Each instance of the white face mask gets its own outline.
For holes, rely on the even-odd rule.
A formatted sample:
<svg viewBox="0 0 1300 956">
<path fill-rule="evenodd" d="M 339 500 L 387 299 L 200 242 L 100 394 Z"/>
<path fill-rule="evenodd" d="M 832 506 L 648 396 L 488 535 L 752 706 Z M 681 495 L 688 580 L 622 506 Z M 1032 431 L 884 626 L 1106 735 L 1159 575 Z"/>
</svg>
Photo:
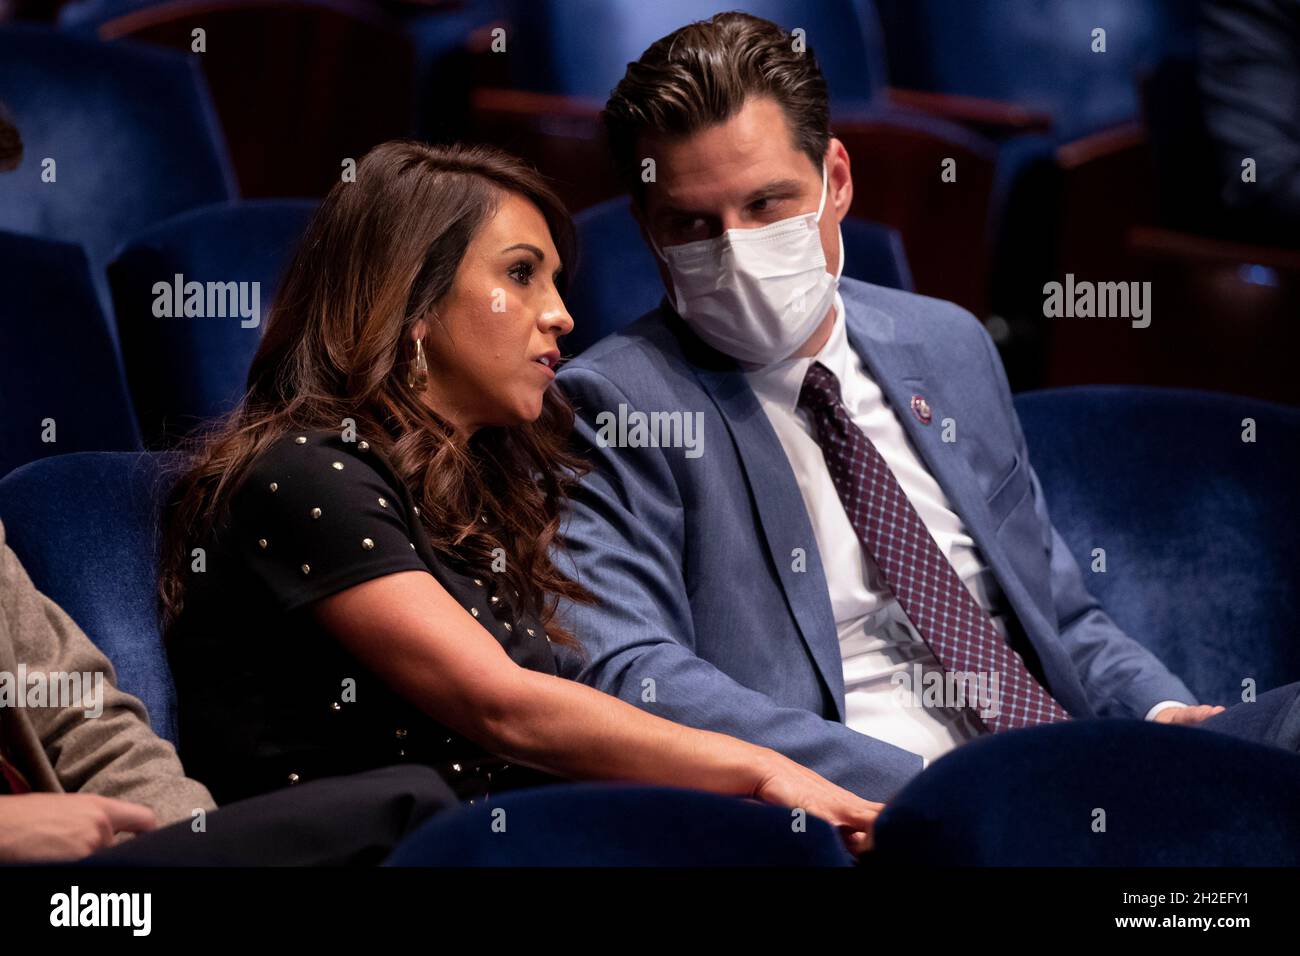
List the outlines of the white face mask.
<svg viewBox="0 0 1300 956">
<path fill-rule="evenodd" d="M 718 350 L 744 362 L 766 366 L 786 358 L 804 344 L 831 307 L 843 267 L 843 242 L 840 234 L 840 263 L 836 275 L 828 274 L 818 227 L 827 196 L 827 173 L 823 163 L 823 188 L 817 212 L 793 216 L 756 229 L 728 229 L 721 236 L 660 249 L 651 238 L 652 248 L 666 264 L 673 283 L 676 311 L 700 338 Z"/>
</svg>

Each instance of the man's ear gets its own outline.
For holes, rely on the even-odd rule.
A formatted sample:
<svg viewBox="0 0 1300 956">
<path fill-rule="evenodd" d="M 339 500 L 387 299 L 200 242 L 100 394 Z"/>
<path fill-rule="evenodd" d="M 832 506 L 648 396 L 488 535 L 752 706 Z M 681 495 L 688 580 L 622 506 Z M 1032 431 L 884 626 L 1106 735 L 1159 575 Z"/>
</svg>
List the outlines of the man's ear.
<svg viewBox="0 0 1300 956">
<path fill-rule="evenodd" d="M 841 141 L 833 136 L 828 144 L 827 163 L 828 193 L 838 220 L 842 221 L 852 207 L 854 191 L 851 169 L 851 161 L 847 150 Z"/>
</svg>

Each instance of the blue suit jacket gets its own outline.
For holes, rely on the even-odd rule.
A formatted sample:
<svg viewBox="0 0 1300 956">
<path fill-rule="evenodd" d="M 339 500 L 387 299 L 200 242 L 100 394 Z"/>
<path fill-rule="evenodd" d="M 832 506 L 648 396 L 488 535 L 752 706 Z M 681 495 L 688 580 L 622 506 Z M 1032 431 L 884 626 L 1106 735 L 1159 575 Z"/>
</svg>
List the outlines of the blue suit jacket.
<svg viewBox="0 0 1300 956">
<path fill-rule="evenodd" d="M 868 799 L 886 800 L 921 768 L 921 757 L 845 727 L 842 661 L 824 571 L 807 513 L 784 449 L 736 363 L 703 344 L 670 309 L 662 306 L 565 365 L 557 379 L 578 411 L 577 438 L 595 463 L 574 497 L 564 529 L 563 567 L 598 596 L 596 606 L 563 605 L 561 617 L 587 647 L 588 660 L 563 657 L 561 671 L 668 719 L 729 734 L 772 748 Z M 843 279 L 840 286 L 850 344 L 863 359 L 1004 590 L 1014 614 L 1008 616 L 1013 647 L 1027 639 L 1048 688 L 1072 715 L 1141 717 L 1161 699 L 1196 700 L 1186 686 L 1110 620 L 1086 589 L 1078 566 L 1050 522 L 996 348 L 974 316 L 950 303 Z M 599 447 L 596 416 L 622 404 L 633 410 L 703 412 L 703 454 L 689 459 L 682 448 Z M 934 412 L 925 425 L 909 410 L 913 394 L 925 396 Z M 940 440 L 945 418 L 955 419 L 957 441 Z M 806 571 L 795 570 L 794 550 L 806 551 Z"/>
</svg>

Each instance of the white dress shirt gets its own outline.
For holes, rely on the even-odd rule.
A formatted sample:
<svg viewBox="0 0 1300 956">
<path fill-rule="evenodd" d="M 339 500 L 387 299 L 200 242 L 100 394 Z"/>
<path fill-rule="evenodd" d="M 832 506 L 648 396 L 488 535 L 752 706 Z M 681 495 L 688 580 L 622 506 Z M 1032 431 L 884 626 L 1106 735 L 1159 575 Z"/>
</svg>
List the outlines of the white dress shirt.
<svg viewBox="0 0 1300 956">
<path fill-rule="evenodd" d="M 967 707 L 924 706 L 898 690 L 895 675 L 905 671 L 914 686 L 914 675 L 944 671 L 883 580 L 880 571 L 860 543 L 831 478 L 807 413 L 796 405 L 809 366 L 817 360 L 837 376 L 847 413 L 874 445 L 959 577 L 1005 639 L 1008 604 L 999 584 L 938 483 L 919 456 L 882 391 L 848 342 L 842 301 L 837 293 L 835 300 L 836 319 L 830 337 L 816 357 L 792 358 L 745 373 L 789 460 L 806 507 L 826 577 L 843 661 L 847 727 L 920 755 L 926 764 L 959 744 L 985 732 Z M 1147 718 L 1179 702 L 1165 701 L 1152 708 Z"/>
</svg>

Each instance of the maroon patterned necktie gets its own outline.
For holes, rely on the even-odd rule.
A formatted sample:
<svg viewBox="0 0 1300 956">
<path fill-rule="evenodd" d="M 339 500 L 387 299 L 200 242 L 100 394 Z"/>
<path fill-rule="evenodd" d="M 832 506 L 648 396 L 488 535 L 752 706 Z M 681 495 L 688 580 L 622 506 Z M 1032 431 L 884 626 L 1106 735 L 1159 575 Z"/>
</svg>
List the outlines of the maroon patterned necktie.
<svg viewBox="0 0 1300 956">
<path fill-rule="evenodd" d="M 1069 715 L 1030 673 L 961 580 L 874 445 L 851 418 L 841 400 L 840 385 L 835 375 L 819 363 L 811 364 L 799 395 L 799 406 L 809 412 L 832 480 L 861 544 L 873 558 L 902 609 L 947 672 L 988 677 L 998 675 L 997 715 L 979 718 L 993 732 L 1069 719 Z"/>
</svg>

